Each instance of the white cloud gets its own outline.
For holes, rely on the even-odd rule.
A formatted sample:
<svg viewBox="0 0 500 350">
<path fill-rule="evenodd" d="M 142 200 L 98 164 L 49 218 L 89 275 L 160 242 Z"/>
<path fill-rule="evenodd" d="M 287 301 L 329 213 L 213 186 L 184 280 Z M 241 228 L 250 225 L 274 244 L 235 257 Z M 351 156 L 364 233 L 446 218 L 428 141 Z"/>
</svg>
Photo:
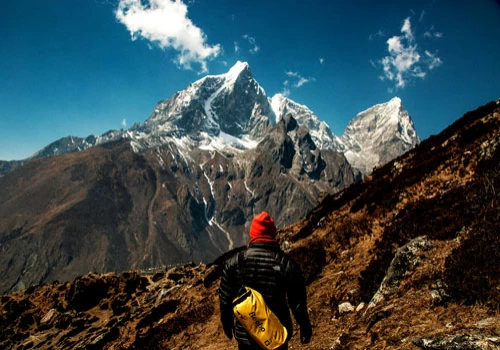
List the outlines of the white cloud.
<svg viewBox="0 0 500 350">
<path fill-rule="evenodd" d="M 286 72 L 286 75 L 292 78 L 294 78 L 295 82 L 293 86 L 297 88 L 299 88 L 310 81 L 310 80 L 314 78 L 306 78 L 302 77 L 299 73 L 290 71 Z"/>
<path fill-rule="evenodd" d="M 181 67 L 185 69 L 192 69 L 192 64 L 195 63 L 201 66 L 201 73 L 207 72 L 207 61 L 218 56 L 222 49 L 219 44 L 211 46 L 206 43 L 207 38 L 200 28 L 195 25 L 187 16 L 188 8 L 181 0 L 150 0 L 147 2 L 139 0 L 119 0 L 115 15 L 118 21 L 125 25 L 131 34 L 132 40 L 139 38 L 145 39 L 154 43 L 163 49 L 172 49 L 178 52 L 174 61 Z"/>
<path fill-rule="evenodd" d="M 409 17 L 405 19 L 403 26 L 401 29 L 401 31 L 408 40 L 413 40 L 414 37 L 412 32 L 410 19 Z"/>
<path fill-rule="evenodd" d="M 317 80 L 313 77 L 305 78 L 300 73 L 291 71 L 288 71 L 284 73 L 290 78 L 283 82 L 283 90 L 282 94 L 285 96 L 289 96 L 291 92 L 290 87 L 296 88 L 300 88 L 301 87 L 305 84 Z"/>
<path fill-rule="evenodd" d="M 290 96 L 290 89 L 289 89 L 286 87 L 284 87 L 281 93 L 282 95 L 286 97 Z"/>
<path fill-rule="evenodd" d="M 123 128 L 126 128 L 127 126 L 127 121 L 124 117 L 124 120 L 123 118 L 121 124 Z"/>
<path fill-rule="evenodd" d="M 403 51 L 403 45 L 401 41 L 401 37 L 395 36 L 387 40 L 388 48 L 389 52 L 400 53 Z"/>
<path fill-rule="evenodd" d="M 439 32 L 436 31 L 434 26 L 430 26 L 432 27 L 424 33 L 424 37 L 431 38 L 435 38 L 439 39 L 443 37 L 443 33 Z"/>
<path fill-rule="evenodd" d="M 412 28 L 410 17 L 404 20 L 401 30 L 402 35 L 389 38 L 386 42 L 387 45 L 388 55 L 382 58 L 379 63 L 383 70 L 383 75 L 378 77 L 382 80 L 388 80 L 396 83 L 396 88 L 404 88 L 413 78 L 423 79 L 427 76 L 427 71 L 436 68 L 442 64 L 441 59 L 429 51 L 424 51 L 425 57 L 421 54 L 415 38 L 415 34 Z M 372 59 L 370 62 L 374 67 L 378 68 L 378 66 Z"/>
<path fill-rule="evenodd" d="M 246 34 L 242 36 L 245 40 L 247 40 L 251 47 L 249 50 L 250 55 L 251 54 L 254 54 L 258 52 L 260 49 L 258 45 L 257 46 L 256 41 L 254 37 L 250 36 L 247 34 Z"/>
<path fill-rule="evenodd" d="M 434 69 L 442 65 L 442 60 L 434 54 L 430 52 L 427 50 L 425 50 L 425 55 L 426 53 L 428 65 L 430 70 Z"/>
<path fill-rule="evenodd" d="M 298 88 L 304 85 L 304 84 L 309 82 L 309 79 L 304 78 L 302 77 L 296 84 L 295 86 Z"/>
<path fill-rule="evenodd" d="M 240 49 L 238 44 L 239 43 L 235 41 L 234 44 L 234 51 L 235 53 L 239 53 Z"/>
<path fill-rule="evenodd" d="M 423 19 L 425 15 L 425 10 L 422 10 L 422 11 L 419 17 L 419 21 L 420 23 Z"/>
<path fill-rule="evenodd" d="M 373 40 L 378 37 L 383 37 L 387 35 L 380 29 L 376 32 L 377 33 L 371 34 L 369 35 L 369 39 L 370 41 Z"/>
<path fill-rule="evenodd" d="M 324 58 L 319 58 L 319 60 L 320 64 L 324 64 L 324 60 L 325 62 Z"/>
</svg>

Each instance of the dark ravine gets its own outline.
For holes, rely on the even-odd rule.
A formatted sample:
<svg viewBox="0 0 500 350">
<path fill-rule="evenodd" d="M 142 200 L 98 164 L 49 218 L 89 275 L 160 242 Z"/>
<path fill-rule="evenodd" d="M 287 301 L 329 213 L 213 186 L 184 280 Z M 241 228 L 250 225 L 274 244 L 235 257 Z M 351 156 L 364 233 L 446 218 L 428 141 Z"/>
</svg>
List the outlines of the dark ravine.
<svg viewBox="0 0 500 350">
<path fill-rule="evenodd" d="M 308 282 L 308 303 L 314 333 L 311 345 L 299 345 L 297 331 L 290 344 L 292 348 L 311 349 L 491 349 L 500 348 L 500 205 L 500 105 L 491 103 L 465 115 L 441 133 L 426 140 L 413 150 L 378 169 L 368 177 L 340 192 L 326 196 L 304 219 L 279 231 L 281 245 L 300 264 Z M 0 347 L 7 349 L 22 348 L 75 348 L 137 349 L 147 347 L 161 349 L 235 349 L 235 343 L 225 338 L 219 320 L 217 291 L 220 266 L 231 253 L 227 253 L 210 265 L 192 264 L 158 269 L 156 273 L 136 270 L 119 274 L 86 274 L 71 282 L 46 284 L 2 296 L 0 300 Z M 144 211 L 155 192 L 154 173 L 149 172 L 145 161 L 142 178 L 151 185 L 144 197 Z M 22 226 L 13 236 L 23 237 Z M 121 157 L 128 155 L 125 143 Z"/>
</svg>

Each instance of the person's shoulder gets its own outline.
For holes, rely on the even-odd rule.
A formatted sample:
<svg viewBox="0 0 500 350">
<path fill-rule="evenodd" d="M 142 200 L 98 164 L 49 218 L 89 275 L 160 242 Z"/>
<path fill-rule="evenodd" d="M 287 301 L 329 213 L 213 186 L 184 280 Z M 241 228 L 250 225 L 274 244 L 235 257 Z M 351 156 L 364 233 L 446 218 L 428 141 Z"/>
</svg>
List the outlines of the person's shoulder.
<svg viewBox="0 0 500 350">
<path fill-rule="evenodd" d="M 246 247 L 242 247 L 231 251 L 224 263 L 224 265 L 226 269 L 230 269 L 235 267 L 238 266 L 240 260 L 244 254 L 247 248 Z"/>
</svg>

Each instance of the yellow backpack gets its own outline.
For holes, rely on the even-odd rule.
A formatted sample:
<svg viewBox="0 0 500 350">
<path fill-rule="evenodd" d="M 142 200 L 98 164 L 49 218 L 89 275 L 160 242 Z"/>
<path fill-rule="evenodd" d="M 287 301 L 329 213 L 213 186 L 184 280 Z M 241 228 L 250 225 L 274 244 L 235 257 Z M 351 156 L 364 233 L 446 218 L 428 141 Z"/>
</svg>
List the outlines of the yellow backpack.
<svg viewBox="0 0 500 350">
<path fill-rule="evenodd" d="M 233 302 L 233 310 L 234 314 L 238 320 L 257 343 L 264 349 L 276 349 L 285 343 L 288 334 L 287 330 L 281 323 L 275 314 L 269 309 L 260 293 L 250 287 L 244 286 L 244 290 L 243 294 L 236 298 Z"/>
</svg>

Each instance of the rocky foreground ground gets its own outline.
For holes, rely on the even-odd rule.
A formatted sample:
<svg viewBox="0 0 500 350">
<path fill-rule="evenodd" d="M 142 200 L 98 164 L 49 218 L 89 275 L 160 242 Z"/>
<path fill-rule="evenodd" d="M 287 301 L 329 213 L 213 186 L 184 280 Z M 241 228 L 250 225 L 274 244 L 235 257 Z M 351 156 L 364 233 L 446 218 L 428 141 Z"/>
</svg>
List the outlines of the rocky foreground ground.
<svg viewBox="0 0 500 350">
<path fill-rule="evenodd" d="M 309 310 L 314 332 L 311 344 L 301 345 L 296 334 L 289 345 L 293 349 L 500 349 L 500 134 L 500 106 L 493 102 L 466 115 L 441 133 L 428 139 L 411 151 L 375 171 L 361 182 L 335 195 L 325 197 L 317 207 L 300 222 L 282 229 L 279 233 L 280 244 L 301 266 L 308 283 Z M 49 348 L 54 349 L 82 348 L 91 349 L 236 349 L 236 343 L 225 338 L 220 325 L 217 293 L 220 268 L 228 253 L 209 265 L 189 265 L 169 267 L 155 273 L 128 272 L 120 274 L 88 274 L 70 282 L 43 285 L 0 297 L 0 348 L 11 349 Z"/>
</svg>

